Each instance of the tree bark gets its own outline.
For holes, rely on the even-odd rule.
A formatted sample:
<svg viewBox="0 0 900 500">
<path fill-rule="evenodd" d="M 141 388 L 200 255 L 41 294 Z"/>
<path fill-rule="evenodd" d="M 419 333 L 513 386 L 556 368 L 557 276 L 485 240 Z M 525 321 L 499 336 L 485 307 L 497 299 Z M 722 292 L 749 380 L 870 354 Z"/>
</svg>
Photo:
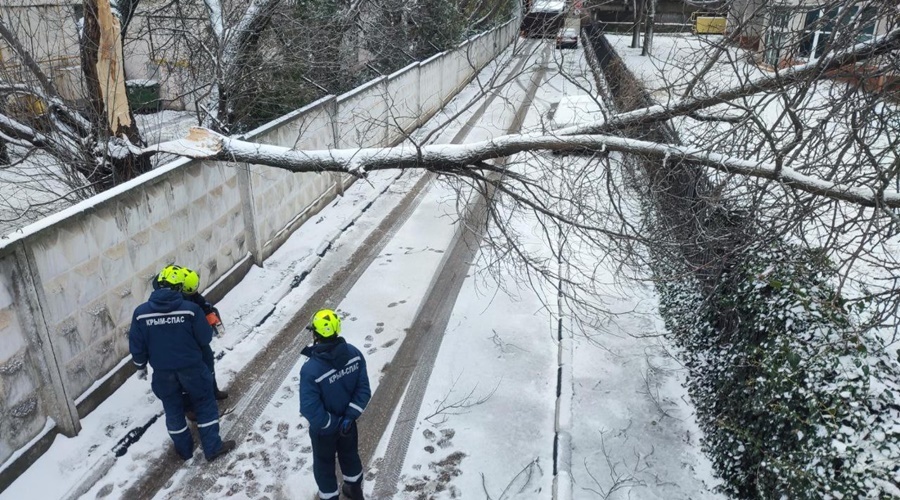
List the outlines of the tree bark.
<svg viewBox="0 0 900 500">
<path fill-rule="evenodd" d="M 636 48 L 640 47 L 640 29 L 644 11 L 644 4 L 646 0 L 633 0 L 634 16 L 634 23 L 632 33 L 632 39 L 631 48 Z"/>
<path fill-rule="evenodd" d="M 128 144 L 141 148 L 145 145 L 136 124 L 128 102 L 125 83 L 123 45 L 119 20 L 113 15 L 109 0 L 84 0 L 84 24 L 81 42 L 82 69 L 84 73 L 88 96 L 91 105 L 94 140 L 97 147 L 94 156 L 100 165 L 85 165 L 82 172 L 91 183 L 95 183 L 99 190 L 104 190 L 133 178 L 152 169 L 148 156 L 129 151 Z M 119 147 L 111 148 L 117 142 Z"/>
<path fill-rule="evenodd" d="M 652 46 L 653 33 L 655 21 L 655 16 L 656 0 L 648 0 L 650 9 L 646 18 L 644 42 L 642 50 L 642 56 L 647 56 L 651 54 Z"/>
</svg>

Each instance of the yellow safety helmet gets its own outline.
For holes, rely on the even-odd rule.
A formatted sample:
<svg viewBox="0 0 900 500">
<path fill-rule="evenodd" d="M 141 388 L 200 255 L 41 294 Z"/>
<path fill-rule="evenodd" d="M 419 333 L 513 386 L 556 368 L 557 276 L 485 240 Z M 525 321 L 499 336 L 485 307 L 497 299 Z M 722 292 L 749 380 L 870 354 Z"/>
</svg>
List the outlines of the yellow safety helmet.
<svg viewBox="0 0 900 500">
<path fill-rule="evenodd" d="M 183 285 L 182 292 L 188 295 L 192 295 L 198 291 L 200 278 L 199 273 L 191 269 L 183 268 L 184 274 Z"/>
<path fill-rule="evenodd" d="M 337 314 L 332 310 L 328 309 L 322 309 L 315 313 L 311 321 L 311 329 L 317 334 L 322 337 L 327 338 L 338 335 L 341 329 L 341 321 Z"/>
<path fill-rule="evenodd" d="M 178 290 L 182 290 L 184 283 L 184 279 L 185 275 L 184 270 L 182 267 L 175 265 L 170 265 L 163 268 L 159 274 L 157 280 L 160 285 L 163 286 Z"/>
</svg>

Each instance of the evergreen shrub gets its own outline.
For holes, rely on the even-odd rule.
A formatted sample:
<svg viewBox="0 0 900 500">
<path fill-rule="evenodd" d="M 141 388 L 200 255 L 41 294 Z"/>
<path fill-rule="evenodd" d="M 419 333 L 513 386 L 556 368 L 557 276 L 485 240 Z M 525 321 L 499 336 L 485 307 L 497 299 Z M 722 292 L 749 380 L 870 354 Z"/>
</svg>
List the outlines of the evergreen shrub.
<svg viewBox="0 0 900 500">
<path fill-rule="evenodd" d="M 659 279 L 661 309 L 670 333 L 683 350 L 689 371 L 688 385 L 705 437 L 704 446 L 724 484 L 725 492 L 737 498 L 795 499 L 898 498 L 900 494 L 900 369 L 896 351 L 887 350 L 874 336 L 859 334 L 853 322 L 860 311 L 849 311 L 846 302 L 835 292 L 836 272 L 822 253 L 783 243 L 754 247 L 722 277 L 713 291 L 704 295 L 702 286 L 687 269 L 670 263 L 657 271 L 676 279 Z"/>
</svg>

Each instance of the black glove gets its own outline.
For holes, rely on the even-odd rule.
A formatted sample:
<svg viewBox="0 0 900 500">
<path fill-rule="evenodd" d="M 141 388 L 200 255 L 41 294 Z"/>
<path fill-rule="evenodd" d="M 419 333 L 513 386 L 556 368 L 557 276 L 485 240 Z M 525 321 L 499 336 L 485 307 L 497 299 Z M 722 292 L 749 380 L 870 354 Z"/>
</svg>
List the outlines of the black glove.
<svg viewBox="0 0 900 500">
<path fill-rule="evenodd" d="M 354 423 L 354 420 L 348 417 L 342 417 L 339 423 L 339 431 L 340 435 L 345 437 L 350 433 Z"/>
</svg>

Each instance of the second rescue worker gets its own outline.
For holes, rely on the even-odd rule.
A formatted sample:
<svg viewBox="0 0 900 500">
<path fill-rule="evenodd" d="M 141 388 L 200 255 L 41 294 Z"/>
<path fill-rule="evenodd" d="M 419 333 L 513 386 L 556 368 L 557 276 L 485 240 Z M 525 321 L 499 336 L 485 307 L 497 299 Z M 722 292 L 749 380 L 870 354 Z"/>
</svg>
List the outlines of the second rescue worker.
<svg viewBox="0 0 900 500">
<path fill-rule="evenodd" d="M 314 315 L 308 328 L 313 332 L 314 344 L 303 349 L 302 354 L 310 358 L 302 367 L 300 373 L 300 412 L 309 422 L 309 430 L 313 453 L 313 472 L 319 490 L 318 497 L 322 500 L 337 500 L 341 492 L 352 500 L 363 500 L 363 469 L 358 450 L 357 420 L 368 404 L 371 394 L 365 360 L 359 350 L 340 337 L 341 320 L 333 310 L 322 309 Z M 343 486 L 339 491 L 335 473 L 335 458 L 336 454 L 343 476 Z"/>
<path fill-rule="evenodd" d="M 149 300 L 135 309 L 129 334 L 130 351 L 140 378 L 147 379 L 147 363 L 154 368 L 151 386 L 153 391 L 163 404 L 167 429 L 178 455 L 184 460 L 192 458 L 194 441 L 186 421 L 183 394 L 187 394 L 196 411 L 201 442 L 206 460 L 212 461 L 235 448 L 236 444 L 233 440 L 222 442 L 219 433 L 218 409 L 214 395 L 213 377 L 203 359 L 203 348 L 208 347 L 214 333 L 200 307 L 184 298 L 182 294 L 184 272 L 175 266 L 167 266 L 159 275 L 159 288 L 152 292 Z"/>
</svg>

